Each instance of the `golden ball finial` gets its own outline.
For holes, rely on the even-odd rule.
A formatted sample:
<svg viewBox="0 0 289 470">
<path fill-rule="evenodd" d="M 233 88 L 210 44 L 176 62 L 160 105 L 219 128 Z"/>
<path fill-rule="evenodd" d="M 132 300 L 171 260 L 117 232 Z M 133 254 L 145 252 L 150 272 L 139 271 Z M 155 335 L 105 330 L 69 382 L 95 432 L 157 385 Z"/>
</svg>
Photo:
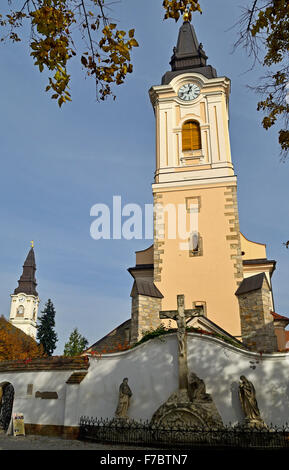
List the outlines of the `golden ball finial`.
<svg viewBox="0 0 289 470">
<path fill-rule="evenodd" d="M 31 247 L 34 248 L 34 241 L 31 241 Z"/>
<path fill-rule="evenodd" d="M 191 12 L 187 10 L 186 10 L 183 15 L 183 21 L 186 22 L 190 22 L 192 17 Z"/>
</svg>

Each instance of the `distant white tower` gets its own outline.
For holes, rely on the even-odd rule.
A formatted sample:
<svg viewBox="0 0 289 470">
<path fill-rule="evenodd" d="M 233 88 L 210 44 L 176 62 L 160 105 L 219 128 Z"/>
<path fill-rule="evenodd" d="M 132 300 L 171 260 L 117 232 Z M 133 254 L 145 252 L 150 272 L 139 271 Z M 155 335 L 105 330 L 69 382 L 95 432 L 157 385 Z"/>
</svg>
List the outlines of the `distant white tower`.
<svg viewBox="0 0 289 470">
<path fill-rule="evenodd" d="M 23 272 L 18 282 L 19 285 L 11 296 L 10 322 L 16 327 L 20 329 L 28 335 L 36 339 L 37 327 L 36 329 L 38 310 L 40 301 L 36 289 L 37 284 L 35 276 L 36 266 L 33 241 L 32 246 L 30 250 L 23 266 Z"/>
</svg>

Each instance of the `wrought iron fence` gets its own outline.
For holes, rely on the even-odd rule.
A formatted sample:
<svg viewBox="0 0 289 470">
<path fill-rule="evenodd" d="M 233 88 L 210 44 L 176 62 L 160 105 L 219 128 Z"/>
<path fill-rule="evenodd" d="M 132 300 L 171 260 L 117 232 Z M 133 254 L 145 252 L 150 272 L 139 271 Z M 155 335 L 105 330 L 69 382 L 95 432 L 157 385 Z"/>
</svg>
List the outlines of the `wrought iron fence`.
<svg viewBox="0 0 289 470">
<path fill-rule="evenodd" d="M 216 428 L 198 427 L 183 428 L 181 427 L 157 427 L 147 422 L 129 420 L 131 421 L 112 419 L 100 419 L 81 416 L 79 425 L 80 431 L 79 438 L 85 440 L 91 440 L 102 443 L 158 447 L 171 448 L 175 446 L 179 447 L 198 448 L 259 448 L 289 448 L 289 426 L 287 423 L 283 426 L 270 425 L 265 428 L 249 428 L 241 425 L 236 426 L 228 425 Z"/>
</svg>

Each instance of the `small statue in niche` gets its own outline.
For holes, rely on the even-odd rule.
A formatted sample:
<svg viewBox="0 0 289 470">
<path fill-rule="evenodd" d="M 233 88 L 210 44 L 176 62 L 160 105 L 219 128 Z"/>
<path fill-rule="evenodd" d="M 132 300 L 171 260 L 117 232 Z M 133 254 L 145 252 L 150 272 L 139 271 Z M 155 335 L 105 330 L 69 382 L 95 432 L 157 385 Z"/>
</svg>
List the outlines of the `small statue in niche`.
<svg viewBox="0 0 289 470">
<path fill-rule="evenodd" d="M 255 426 L 262 426 L 262 427 L 266 426 L 261 417 L 256 398 L 256 394 L 254 386 L 243 374 L 240 378 L 239 389 L 239 396 L 242 408 L 245 415 L 245 422 L 250 425 Z"/>
<path fill-rule="evenodd" d="M 191 372 L 189 376 L 189 382 L 188 380 L 189 390 L 189 397 L 191 402 L 197 400 L 201 401 L 206 400 L 206 401 L 211 399 L 210 395 L 206 393 L 206 387 L 204 381 L 198 377 L 195 373 Z"/>
<path fill-rule="evenodd" d="M 128 378 L 124 378 L 122 383 L 119 388 L 119 396 L 118 405 L 115 414 L 116 418 L 123 419 L 128 419 L 128 415 L 127 414 L 130 403 L 130 399 L 132 395 L 132 392 L 128 384 Z"/>
</svg>

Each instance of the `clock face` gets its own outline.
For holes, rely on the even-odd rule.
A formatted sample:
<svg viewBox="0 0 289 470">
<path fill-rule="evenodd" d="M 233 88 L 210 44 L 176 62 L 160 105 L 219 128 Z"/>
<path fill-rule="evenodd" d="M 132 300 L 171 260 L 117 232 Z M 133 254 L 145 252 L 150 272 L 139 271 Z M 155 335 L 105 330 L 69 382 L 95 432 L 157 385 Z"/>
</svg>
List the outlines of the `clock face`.
<svg viewBox="0 0 289 470">
<path fill-rule="evenodd" d="M 182 86 L 179 90 L 178 95 L 180 99 L 186 101 L 190 101 L 195 99 L 199 96 L 200 92 L 200 89 L 198 85 L 191 83 L 190 83 Z"/>
</svg>

